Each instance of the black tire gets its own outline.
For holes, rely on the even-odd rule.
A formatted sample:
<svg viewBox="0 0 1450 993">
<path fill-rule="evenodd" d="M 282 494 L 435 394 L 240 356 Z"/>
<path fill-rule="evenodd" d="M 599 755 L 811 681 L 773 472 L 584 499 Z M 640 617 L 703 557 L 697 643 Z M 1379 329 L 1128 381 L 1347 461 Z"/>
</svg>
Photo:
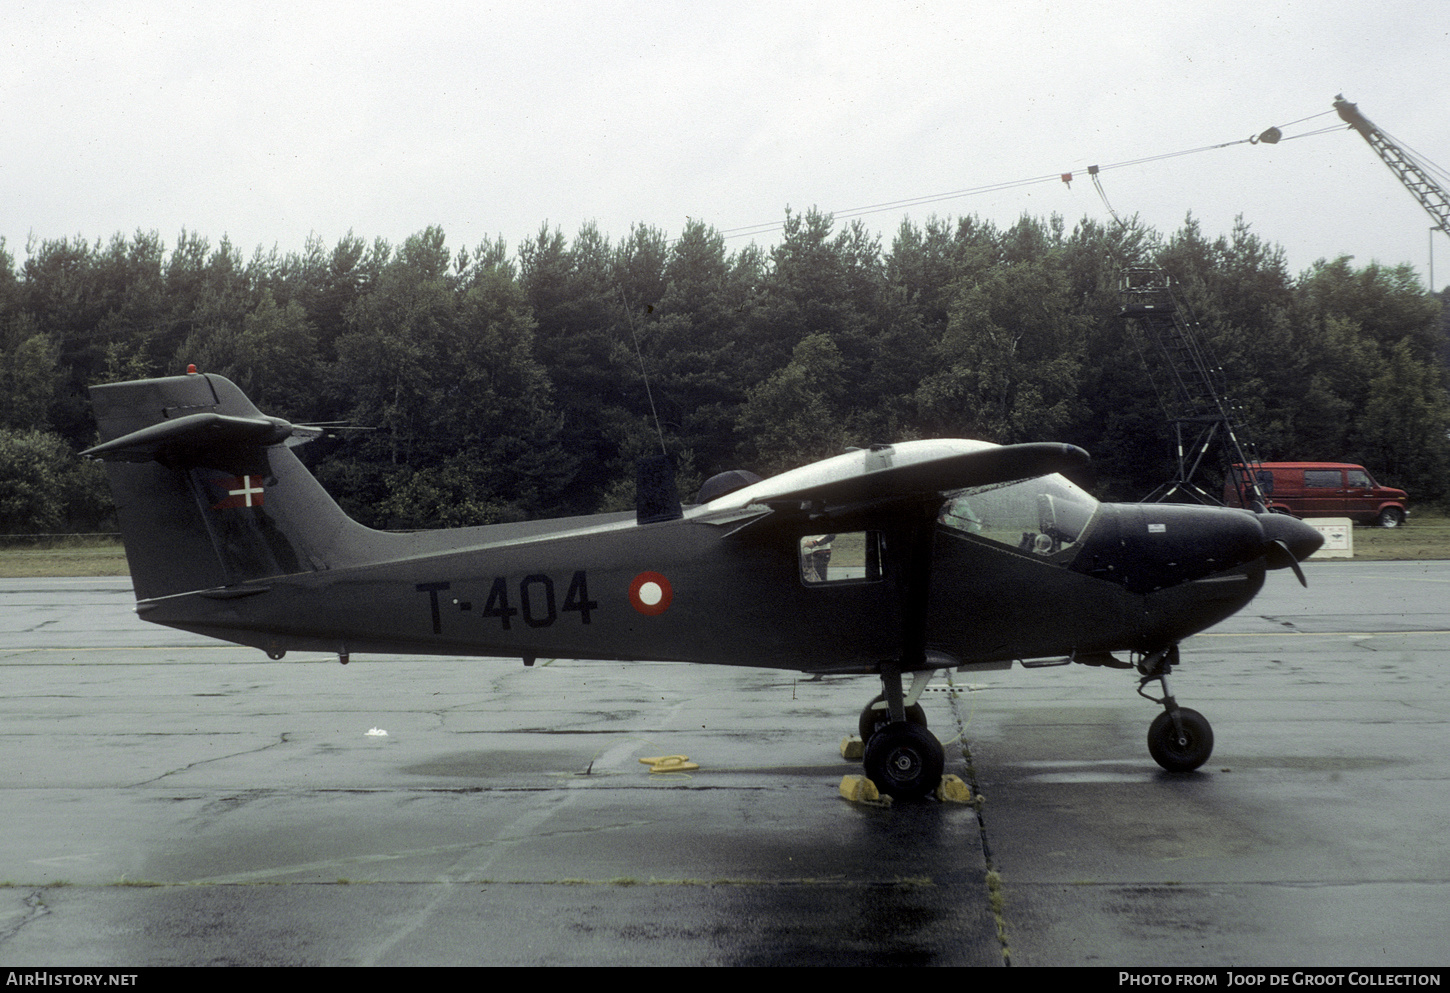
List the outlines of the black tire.
<svg viewBox="0 0 1450 993">
<path fill-rule="evenodd" d="M 1395 528 L 1404 523 L 1404 512 L 1397 508 L 1390 507 L 1381 510 L 1376 519 L 1376 525 L 1382 528 Z"/>
<path fill-rule="evenodd" d="M 888 725 L 877 732 L 867 743 L 864 759 L 865 772 L 880 792 L 899 800 L 921 799 L 933 793 L 940 784 L 944 765 L 944 749 L 926 727 L 907 722 Z"/>
<path fill-rule="evenodd" d="M 862 711 L 858 721 L 858 731 L 863 742 L 869 742 L 876 731 L 890 724 L 890 715 L 887 709 L 873 709 L 875 703 L 884 700 L 884 695 L 878 694 Z M 926 728 L 928 724 L 923 708 L 917 703 L 905 708 L 905 715 L 908 722 Z"/>
<path fill-rule="evenodd" d="M 1171 772 L 1190 772 L 1202 766 L 1211 756 L 1214 742 L 1211 726 L 1201 714 L 1191 709 L 1180 708 L 1178 712 L 1183 734 L 1180 740 L 1171 717 L 1166 710 L 1151 723 L 1148 733 L 1148 747 L 1153 759 L 1163 768 Z"/>
</svg>

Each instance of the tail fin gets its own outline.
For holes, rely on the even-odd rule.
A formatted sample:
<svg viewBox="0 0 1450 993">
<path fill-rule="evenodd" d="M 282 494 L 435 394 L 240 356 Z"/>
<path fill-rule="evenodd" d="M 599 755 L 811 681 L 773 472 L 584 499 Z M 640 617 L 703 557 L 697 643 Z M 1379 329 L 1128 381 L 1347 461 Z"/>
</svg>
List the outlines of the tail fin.
<svg viewBox="0 0 1450 993">
<path fill-rule="evenodd" d="M 194 374 L 95 386 L 90 391 L 102 443 L 82 454 L 105 460 L 138 601 L 251 580 L 363 563 L 376 533 L 349 519 L 287 447 L 316 436 L 319 432 L 261 414 L 234 383 L 218 375 Z"/>
</svg>

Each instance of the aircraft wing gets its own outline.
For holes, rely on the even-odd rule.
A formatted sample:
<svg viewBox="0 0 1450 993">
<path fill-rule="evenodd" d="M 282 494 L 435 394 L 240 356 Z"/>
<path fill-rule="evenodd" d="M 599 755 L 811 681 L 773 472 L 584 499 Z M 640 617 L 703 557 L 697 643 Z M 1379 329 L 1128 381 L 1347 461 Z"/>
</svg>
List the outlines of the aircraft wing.
<svg viewBox="0 0 1450 993">
<path fill-rule="evenodd" d="M 1058 443 L 1034 443 L 1003 446 L 977 441 L 950 439 L 917 441 L 853 451 L 775 476 L 728 494 L 707 505 L 711 512 L 761 504 L 812 502 L 833 505 L 942 493 L 954 490 L 1083 469 L 1090 464 L 1089 454 L 1076 446 Z"/>
</svg>

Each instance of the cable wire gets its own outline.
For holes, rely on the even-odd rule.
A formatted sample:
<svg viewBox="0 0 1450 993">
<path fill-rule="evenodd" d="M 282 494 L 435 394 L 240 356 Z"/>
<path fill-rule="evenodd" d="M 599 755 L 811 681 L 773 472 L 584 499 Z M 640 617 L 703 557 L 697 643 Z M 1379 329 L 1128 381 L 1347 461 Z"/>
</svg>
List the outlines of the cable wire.
<svg viewBox="0 0 1450 993">
<path fill-rule="evenodd" d="M 988 184 L 954 191 L 908 198 L 834 211 L 831 216 L 837 219 L 849 219 L 877 213 L 930 204 L 1051 182 L 1063 181 L 1072 175 L 1070 171 Z M 1107 202 L 1097 178 L 1099 172 L 1157 162 L 1179 157 L 1241 145 L 1259 143 L 1261 136 L 1256 136 L 1138 158 L 1088 168 L 1106 207 Z M 782 229 L 785 222 L 769 222 L 721 230 L 722 237 L 729 239 L 764 234 Z M 1343 130 L 1338 124 L 1330 127 L 1276 140 L 1280 142 Z M 1332 110 L 1290 122 L 1279 129 L 1329 114 Z"/>
</svg>

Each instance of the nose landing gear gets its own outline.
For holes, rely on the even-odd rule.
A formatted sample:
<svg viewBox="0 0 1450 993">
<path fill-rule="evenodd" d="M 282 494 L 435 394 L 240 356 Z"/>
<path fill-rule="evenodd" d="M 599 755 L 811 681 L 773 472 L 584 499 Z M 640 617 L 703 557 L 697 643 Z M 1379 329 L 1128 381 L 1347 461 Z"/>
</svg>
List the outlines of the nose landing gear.
<svg viewBox="0 0 1450 993">
<path fill-rule="evenodd" d="M 1198 711 L 1179 707 L 1169 690 L 1166 676 L 1179 659 L 1178 649 L 1175 645 L 1146 656 L 1137 664 L 1142 677 L 1137 690 L 1140 695 L 1164 707 L 1165 711 L 1151 723 L 1148 733 L 1148 746 L 1150 754 L 1161 767 L 1170 772 L 1190 772 L 1202 766 L 1211 755 L 1214 741 L 1210 724 Z M 1163 698 L 1155 698 L 1144 692 L 1144 686 L 1157 679 L 1163 688 Z"/>
</svg>

